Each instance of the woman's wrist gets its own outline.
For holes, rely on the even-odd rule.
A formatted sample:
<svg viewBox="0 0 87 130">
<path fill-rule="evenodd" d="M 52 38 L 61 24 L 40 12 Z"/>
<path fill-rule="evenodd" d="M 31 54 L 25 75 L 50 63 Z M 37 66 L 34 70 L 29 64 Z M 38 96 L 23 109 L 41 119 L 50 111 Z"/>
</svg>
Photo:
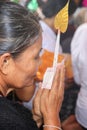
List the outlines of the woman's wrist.
<svg viewBox="0 0 87 130">
<path fill-rule="evenodd" d="M 51 117 L 46 118 L 48 117 L 44 118 L 44 125 L 47 124 L 49 124 L 61 127 L 60 118 L 55 116 L 54 118 L 49 118 Z"/>
<path fill-rule="evenodd" d="M 43 125 L 43 128 L 49 130 L 50 129 L 52 129 L 55 130 L 53 129 L 62 130 L 62 128 L 58 126 L 52 125 Z"/>
<path fill-rule="evenodd" d="M 56 117 L 58 118 L 48 119 L 44 120 L 43 129 L 44 130 L 62 130 L 61 127 L 60 118 Z"/>
</svg>

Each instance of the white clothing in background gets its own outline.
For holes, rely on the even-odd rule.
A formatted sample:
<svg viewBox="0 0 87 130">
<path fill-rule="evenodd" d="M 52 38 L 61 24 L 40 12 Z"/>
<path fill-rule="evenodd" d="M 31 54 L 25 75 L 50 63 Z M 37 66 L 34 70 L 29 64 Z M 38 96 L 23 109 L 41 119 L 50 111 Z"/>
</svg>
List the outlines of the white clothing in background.
<svg viewBox="0 0 87 130">
<path fill-rule="evenodd" d="M 87 23 L 86 23 L 84 24 L 79 27 L 78 28 L 75 33 L 71 43 L 71 49 L 72 63 L 74 76 L 75 82 L 81 86 L 80 91 L 78 95 L 76 107 L 76 114 L 75 112 L 77 120 L 83 127 L 87 128 Z"/>
<path fill-rule="evenodd" d="M 41 21 L 40 22 L 42 29 L 43 33 L 42 31 L 42 48 L 47 50 L 51 52 L 54 52 L 55 51 L 56 39 L 56 34 L 55 33 L 45 22 Z M 62 53 L 62 49 L 60 45 L 59 52 Z"/>
</svg>

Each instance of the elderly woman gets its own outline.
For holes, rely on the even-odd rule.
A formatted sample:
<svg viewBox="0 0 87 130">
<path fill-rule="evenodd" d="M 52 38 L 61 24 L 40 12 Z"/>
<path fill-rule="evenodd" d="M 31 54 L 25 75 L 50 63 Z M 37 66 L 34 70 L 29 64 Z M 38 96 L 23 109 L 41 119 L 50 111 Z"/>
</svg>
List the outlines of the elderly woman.
<svg viewBox="0 0 87 130">
<path fill-rule="evenodd" d="M 12 90 L 19 90 L 23 92 L 24 92 L 23 97 L 28 89 L 28 93 L 29 97 L 27 97 L 28 101 L 33 96 L 34 90 L 35 89 L 34 84 L 34 79 L 40 63 L 40 59 L 39 54 L 41 50 L 42 42 L 42 31 L 36 16 L 21 6 L 11 2 L 0 2 L 0 129 L 3 130 L 38 130 L 37 123 L 38 125 L 38 120 L 44 119 L 43 120 L 43 125 L 44 123 L 43 129 L 46 130 L 57 130 L 55 129 L 61 130 L 61 126 L 60 122 L 59 113 L 63 97 L 64 87 L 63 89 L 64 83 L 64 66 L 62 65 L 58 66 L 54 78 L 51 90 L 39 88 L 34 100 L 34 103 L 33 116 L 30 111 L 20 104 L 9 100 L 6 97 L 8 93 Z"/>
</svg>

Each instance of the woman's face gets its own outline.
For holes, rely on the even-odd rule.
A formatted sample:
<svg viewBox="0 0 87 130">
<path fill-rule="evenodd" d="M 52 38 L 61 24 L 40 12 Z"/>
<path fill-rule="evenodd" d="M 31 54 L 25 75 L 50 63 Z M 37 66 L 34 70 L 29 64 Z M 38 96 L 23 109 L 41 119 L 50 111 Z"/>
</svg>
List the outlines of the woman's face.
<svg viewBox="0 0 87 130">
<path fill-rule="evenodd" d="M 11 66 L 10 66 L 8 78 L 7 80 L 9 85 L 15 88 L 22 88 L 30 86 L 33 86 L 34 84 L 34 79 L 36 75 L 36 73 L 40 64 L 40 59 L 39 54 L 41 50 L 42 44 L 42 36 L 40 36 L 38 40 L 31 46 L 29 47 L 16 59 L 15 60 L 13 59 Z"/>
</svg>

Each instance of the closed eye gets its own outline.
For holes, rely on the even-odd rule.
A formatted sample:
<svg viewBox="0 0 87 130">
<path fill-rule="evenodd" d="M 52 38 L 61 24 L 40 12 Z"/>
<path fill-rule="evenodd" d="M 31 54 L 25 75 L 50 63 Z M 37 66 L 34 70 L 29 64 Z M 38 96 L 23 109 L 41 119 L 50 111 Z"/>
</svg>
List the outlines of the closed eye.
<svg viewBox="0 0 87 130">
<path fill-rule="evenodd" d="M 36 57 L 34 58 L 37 59 L 41 56 L 41 54 L 43 49 L 41 48 Z"/>
</svg>

